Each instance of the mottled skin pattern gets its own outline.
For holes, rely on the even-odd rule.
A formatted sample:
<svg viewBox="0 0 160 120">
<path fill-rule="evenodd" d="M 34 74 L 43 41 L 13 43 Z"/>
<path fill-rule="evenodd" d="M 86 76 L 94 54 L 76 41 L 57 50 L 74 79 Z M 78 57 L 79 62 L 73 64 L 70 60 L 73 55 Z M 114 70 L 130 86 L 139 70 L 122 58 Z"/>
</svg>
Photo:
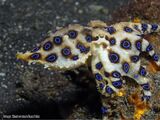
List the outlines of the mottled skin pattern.
<svg viewBox="0 0 160 120">
<path fill-rule="evenodd" d="M 17 53 L 17 58 L 24 60 L 30 63 L 41 63 L 47 68 L 54 70 L 67 70 L 76 68 L 84 64 L 88 64 L 92 69 L 93 74 L 96 80 L 98 90 L 102 95 L 107 97 L 116 95 L 123 96 L 123 88 L 125 82 L 123 79 L 124 76 L 127 76 L 133 79 L 141 86 L 143 92 L 142 98 L 145 102 L 148 101 L 151 95 L 150 89 L 150 85 L 149 78 L 145 77 L 147 73 L 144 66 L 141 65 L 141 58 L 139 54 L 146 53 L 150 56 L 146 58 L 154 63 L 156 67 L 159 69 L 160 62 L 157 55 L 155 53 L 151 44 L 147 40 L 143 38 L 143 35 L 148 34 L 153 32 L 157 32 L 160 30 L 160 26 L 156 24 L 133 23 L 131 22 L 122 22 L 109 26 L 107 26 L 104 22 L 100 21 L 91 21 L 86 27 L 77 24 L 68 26 L 64 28 L 60 29 L 53 33 L 49 31 L 48 35 L 42 43 L 31 51 L 27 51 L 26 53 Z M 107 119 L 108 106 L 102 101 L 103 106 L 102 107 L 103 119 Z M 91 62 L 87 62 L 89 58 L 91 58 Z"/>
</svg>

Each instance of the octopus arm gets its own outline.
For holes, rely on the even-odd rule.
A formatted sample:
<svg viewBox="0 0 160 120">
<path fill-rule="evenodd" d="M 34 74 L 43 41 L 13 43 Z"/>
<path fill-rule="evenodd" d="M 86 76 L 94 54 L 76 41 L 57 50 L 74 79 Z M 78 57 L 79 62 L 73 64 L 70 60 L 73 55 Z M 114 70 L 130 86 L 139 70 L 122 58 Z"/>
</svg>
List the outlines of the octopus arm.
<svg viewBox="0 0 160 120">
<path fill-rule="evenodd" d="M 138 33 L 138 35 L 144 35 L 149 34 L 155 32 L 159 32 L 160 30 L 160 25 L 156 24 L 141 23 L 127 22 L 121 22 L 117 24 L 115 24 L 112 26 L 118 30 L 122 30 L 125 31 L 129 33 Z"/>
<path fill-rule="evenodd" d="M 72 69 L 80 66 L 81 65 L 85 64 L 87 60 L 91 55 L 90 48 L 90 42 L 92 41 L 91 30 L 93 28 L 88 27 L 84 27 L 80 25 L 76 24 L 72 25 L 70 25 L 66 27 L 60 29 L 53 33 L 51 32 L 45 39 L 45 40 L 40 43 L 40 45 L 35 48 L 31 51 L 28 51 L 24 53 L 17 53 L 16 57 L 19 59 L 26 61 L 30 63 L 40 63 L 44 65 L 45 67 L 46 68 L 64 70 Z"/>
<path fill-rule="evenodd" d="M 160 62 L 159 57 L 155 52 L 153 46 L 147 41 L 149 40 L 143 39 L 142 40 L 142 45 L 141 43 L 142 47 L 141 51 L 143 52 L 146 52 L 149 56 L 148 58 L 146 55 L 146 59 L 150 61 L 153 65 L 154 68 L 158 71 L 160 71 Z"/>
<path fill-rule="evenodd" d="M 123 82 L 121 78 L 121 72 L 122 72 L 120 68 L 121 64 L 113 64 L 109 59 L 109 54 L 108 50 L 104 49 L 102 44 L 100 45 L 95 45 L 92 50 L 93 50 L 94 53 L 92 57 L 91 68 L 92 66 L 92 71 L 95 77 L 97 85 L 97 87 L 101 94 L 105 95 L 106 96 L 111 96 L 112 94 L 120 96 L 122 96 Z M 94 48 L 95 46 L 95 50 Z"/>
</svg>

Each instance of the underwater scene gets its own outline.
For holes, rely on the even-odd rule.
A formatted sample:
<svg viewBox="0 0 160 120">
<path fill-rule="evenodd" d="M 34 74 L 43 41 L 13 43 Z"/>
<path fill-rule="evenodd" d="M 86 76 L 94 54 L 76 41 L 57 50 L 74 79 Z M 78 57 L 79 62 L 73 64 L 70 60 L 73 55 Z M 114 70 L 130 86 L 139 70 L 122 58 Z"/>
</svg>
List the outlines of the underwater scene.
<svg viewBox="0 0 160 120">
<path fill-rule="evenodd" d="M 160 120 L 160 38 L 160 0 L 58 0 L 0 0 L 0 117 L 2 120 L 9 119 L 49 119 L 53 120 L 62 119 L 81 119 L 124 120 Z"/>
</svg>

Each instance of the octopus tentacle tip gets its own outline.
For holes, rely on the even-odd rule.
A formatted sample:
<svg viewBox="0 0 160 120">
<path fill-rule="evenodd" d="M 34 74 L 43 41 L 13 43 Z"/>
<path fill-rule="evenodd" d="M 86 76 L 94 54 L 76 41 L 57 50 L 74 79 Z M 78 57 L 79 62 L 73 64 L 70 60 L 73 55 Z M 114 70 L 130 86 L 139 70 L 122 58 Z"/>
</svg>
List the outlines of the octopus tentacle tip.
<svg viewBox="0 0 160 120">
<path fill-rule="evenodd" d="M 20 60 L 25 60 L 26 58 L 26 57 L 23 53 L 19 52 L 16 54 L 16 58 Z"/>
</svg>

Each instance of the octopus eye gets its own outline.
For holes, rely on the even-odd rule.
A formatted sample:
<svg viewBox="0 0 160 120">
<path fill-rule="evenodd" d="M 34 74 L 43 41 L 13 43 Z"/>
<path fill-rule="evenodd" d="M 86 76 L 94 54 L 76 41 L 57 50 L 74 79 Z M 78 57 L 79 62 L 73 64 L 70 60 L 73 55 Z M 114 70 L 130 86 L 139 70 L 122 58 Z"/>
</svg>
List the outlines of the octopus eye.
<svg viewBox="0 0 160 120">
<path fill-rule="evenodd" d="M 118 63 L 119 61 L 119 55 L 116 53 L 111 53 L 109 54 L 109 58 L 111 62 L 112 63 Z"/>
<path fill-rule="evenodd" d="M 147 73 L 144 67 L 140 67 L 139 73 L 141 76 L 145 76 Z"/>
<path fill-rule="evenodd" d="M 130 49 L 131 47 L 131 42 L 128 40 L 125 40 L 121 41 L 121 47 L 125 49 Z"/>
<path fill-rule="evenodd" d="M 95 76 L 96 80 L 98 80 L 98 81 L 103 79 L 101 75 L 98 73 L 96 73 Z"/>
<path fill-rule="evenodd" d="M 147 24 L 142 24 L 142 31 L 145 32 L 147 30 L 148 26 Z"/>
<path fill-rule="evenodd" d="M 144 90 L 150 90 L 150 87 L 148 83 L 143 84 L 141 85 Z"/>
<path fill-rule="evenodd" d="M 70 48 L 63 48 L 62 51 L 62 55 L 67 56 L 71 55 L 71 51 Z"/>
<path fill-rule="evenodd" d="M 30 51 L 32 52 L 37 52 L 40 48 L 40 46 L 36 46 L 38 47 L 32 48 L 34 49 Z"/>
<path fill-rule="evenodd" d="M 121 76 L 121 75 L 118 71 L 114 71 L 113 73 L 112 71 L 112 76 L 115 78 L 120 78 Z"/>
<path fill-rule="evenodd" d="M 54 53 L 51 54 L 46 57 L 46 61 L 49 62 L 55 62 L 57 59 L 57 55 Z"/>
<path fill-rule="evenodd" d="M 153 46 L 150 44 L 149 44 L 146 49 L 146 52 L 152 51 L 153 50 Z"/>
<path fill-rule="evenodd" d="M 85 38 L 87 42 L 92 42 L 92 36 L 91 35 L 87 35 Z"/>
<path fill-rule="evenodd" d="M 101 108 L 101 113 L 104 114 L 108 112 L 107 108 L 103 106 Z"/>
<path fill-rule="evenodd" d="M 159 59 L 158 55 L 156 54 L 155 53 L 152 57 L 154 61 L 158 61 Z"/>
<path fill-rule="evenodd" d="M 129 71 L 130 66 L 129 65 L 126 61 L 124 64 L 123 62 L 122 68 L 125 73 L 128 73 Z"/>
<path fill-rule="evenodd" d="M 103 89 L 105 85 L 103 84 L 105 83 L 100 83 L 99 86 L 100 89 Z"/>
<path fill-rule="evenodd" d="M 75 39 L 76 38 L 78 34 L 77 31 L 73 30 L 70 30 L 68 33 L 69 38 Z"/>
<path fill-rule="evenodd" d="M 100 70 L 103 66 L 101 62 L 100 62 L 96 64 L 96 69 Z"/>
<path fill-rule="evenodd" d="M 137 49 L 137 50 L 141 51 L 142 47 L 142 43 L 139 39 L 138 42 L 137 40 L 135 44 Z"/>
<path fill-rule="evenodd" d="M 106 90 L 107 93 L 112 94 L 114 92 L 112 88 L 108 86 L 107 86 L 105 90 Z"/>
<path fill-rule="evenodd" d="M 118 81 L 116 81 L 112 82 L 112 85 L 117 88 L 120 88 L 122 85 L 122 81 L 120 80 Z"/>
<path fill-rule="evenodd" d="M 116 29 L 114 27 L 110 26 L 105 29 L 107 29 L 107 33 L 108 31 L 111 35 L 112 34 L 116 32 Z"/>
<path fill-rule="evenodd" d="M 139 56 L 135 55 L 136 56 L 131 56 L 131 61 L 135 63 L 139 61 Z"/>
<path fill-rule="evenodd" d="M 99 36 L 95 36 L 93 39 L 93 41 L 95 41 L 99 40 Z"/>
<path fill-rule="evenodd" d="M 58 36 L 56 36 L 53 38 L 53 42 L 57 45 L 60 45 L 62 42 L 62 37 Z"/>
<path fill-rule="evenodd" d="M 158 25 L 156 24 L 152 24 L 151 27 L 152 25 L 151 29 L 154 31 L 158 29 Z"/>
<path fill-rule="evenodd" d="M 50 50 L 53 46 L 52 44 L 53 43 L 49 41 L 47 42 L 43 45 L 43 49 L 46 51 Z"/>
<path fill-rule="evenodd" d="M 79 59 L 78 55 L 76 55 L 71 58 L 75 61 Z"/>
<path fill-rule="evenodd" d="M 30 56 L 31 59 L 36 60 L 40 59 L 41 55 L 40 53 L 35 53 Z"/>
<path fill-rule="evenodd" d="M 124 26 L 124 31 L 130 33 L 134 31 L 130 28 L 126 26 L 125 28 Z"/>
</svg>

